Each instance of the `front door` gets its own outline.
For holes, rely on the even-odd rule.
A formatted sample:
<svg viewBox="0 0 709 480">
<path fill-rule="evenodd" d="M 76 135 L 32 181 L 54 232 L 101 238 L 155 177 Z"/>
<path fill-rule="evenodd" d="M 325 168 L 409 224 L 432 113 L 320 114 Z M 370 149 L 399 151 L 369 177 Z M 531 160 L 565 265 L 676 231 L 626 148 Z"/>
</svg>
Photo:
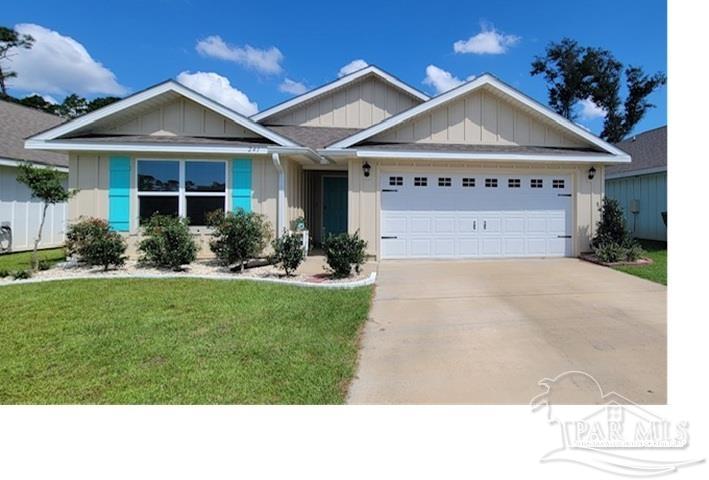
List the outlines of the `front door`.
<svg viewBox="0 0 709 480">
<path fill-rule="evenodd" d="M 344 176 L 323 176 L 323 207 L 322 237 L 323 241 L 329 234 L 339 234 L 347 231 L 347 207 L 348 179 Z"/>
</svg>

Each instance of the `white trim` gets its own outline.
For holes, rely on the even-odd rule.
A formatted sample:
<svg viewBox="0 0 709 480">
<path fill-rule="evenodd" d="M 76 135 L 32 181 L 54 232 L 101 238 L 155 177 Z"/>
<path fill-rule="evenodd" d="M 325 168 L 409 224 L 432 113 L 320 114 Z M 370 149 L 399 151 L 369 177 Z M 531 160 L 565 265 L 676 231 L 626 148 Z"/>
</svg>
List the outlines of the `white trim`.
<svg viewBox="0 0 709 480">
<path fill-rule="evenodd" d="M 357 150 L 351 152 L 351 155 L 361 158 L 404 159 L 439 160 L 469 160 L 473 161 L 536 162 L 590 163 L 597 164 L 615 164 L 630 163 L 630 158 L 626 156 L 622 157 L 610 155 L 552 155 L 530 154 L 490 153 L 431 152 L 421 151 Z"/>
<path fill-rule="evenodd" d="M 52 165 L 40 163 L 34 161 L 26 160 L 19 160 L 3 158 L 0 158 L 0 166 L 17 167 L 23 164 L 28 163 L 40 168 L 52 168 L 56 170 L 65 173 L 69 171 L 68 167 Z"/>
<path fill-rule="evenodd" d="M 346 148 L 400 124 L 411 118 L 486 85 L 492 86 L 537 112 L 564 129 L 568 130 L 581 137 L 598 147 L 614 155 L 621 156 L 628 156 L 625 152 L 599 138 L 517 90 L 505 84 L 490 74 L 484 74 L 479 77 L 454 89 L 440 95 L 420 105 L 416 106 L 379 123 L 356 134 L 341 140 L 331 145 L 330 148 L 337 149 Z"/>
<path fill-rule="evenodd" d="M 658 173 L 667 172 L 667 166 L 662 166 L 660 167 L 655 167 L 615 173 L 606 173 L 605 178 L 607 180 L 630 177 L 646 175 Z"/>
<path fill-rule="evenodd" d="M 286 230 L 286 194 L 285 190 L 286 186 L 285 170 L 281 164 L 280 155 L 277 153 L 272 153 L 272 162 L 277 171 L 278 179 L 277 215 L 277 227 L 276 238 L 280 238 L 285 228 Z"/>
<path fill-rule="evenodd" d="M 376 75 L 384 80 L 414 97 L 425 102 L 431 98 L 425 94 L 415 89 L 375 66 L 370 65 L 322 86 L 274 106 L 267 109 L 252 116 L 251 119 L 258 122 L 319 96 L 341 87 L 370 74 Z"/>
<path fill-rule="evenodd" d="M 115 144 L 107 143 L 91 143 L 90 141 L 78 143 L 71 142 L 51 141 L 46 142 L 37 140 L 27 140 L 25 143 L 25 148 L 31 149 L 61 151 L 89 151 L 98 152 L 102 151 L 119 152 L 187 153 L 242 154 L 249 154 L 253 155 L 260 154 L 264 155 L 269 153 L 269 149 L 265 147 L 241 147 L 210 145 L 192 145 L 170 144 L 119 143 Z"/>
<path fill-rule="evenodd" d="M 90 125 L 99 120 L 167 92 L 175 92 L 197 103 L 274 142 L 283 146 L 297 146 L 296 144 L 229 108 L 185 86 L 174 80 L 169 80 L 130 96 L 124 99 L 33 136 L 28 140 L 39 140 L 44 141 L 56 139 Z M 37 148 L 32 145 L 26 148 Z M 31 142 L 27 141 L 26 146 Z"/>
</svg>

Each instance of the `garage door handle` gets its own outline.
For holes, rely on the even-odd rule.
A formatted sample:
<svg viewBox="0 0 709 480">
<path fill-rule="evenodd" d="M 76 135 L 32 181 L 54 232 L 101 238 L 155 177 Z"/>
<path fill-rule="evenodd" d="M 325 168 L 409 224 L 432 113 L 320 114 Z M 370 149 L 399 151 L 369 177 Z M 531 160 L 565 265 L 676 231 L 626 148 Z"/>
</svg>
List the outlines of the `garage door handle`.
<svg viewBox="0 0 709 480">
<path fill-rule="evenodd" d="M 558 194 L 559 197 L 570 197 L 573 195 L 569 194 Z"/>
<path fill-rule="evenodd" d="M 483 223 L 483 229 L 486 230 L 486 219 Z"/>
<path fill-rule="evenodd" d="M 476 228 L 476 221 L 474 221 L 473 224 L 473 229 L 475 232 Z"/>
<path fill-rule="evenodd" d="M 558 235 L 557 238 L 565 238 L 569 239 L 573 237 L 570 235 Z"/>
<path fill-rule="evenodd" d="M 382 236 L 381 239 L 398 239 L 398 237 L 396 236 Z"/>
<path fill-rule="evenodd" d="M 396 189 L 382 189 L 382 192 L 398 192 L 398 190 Z"/>
</svg>

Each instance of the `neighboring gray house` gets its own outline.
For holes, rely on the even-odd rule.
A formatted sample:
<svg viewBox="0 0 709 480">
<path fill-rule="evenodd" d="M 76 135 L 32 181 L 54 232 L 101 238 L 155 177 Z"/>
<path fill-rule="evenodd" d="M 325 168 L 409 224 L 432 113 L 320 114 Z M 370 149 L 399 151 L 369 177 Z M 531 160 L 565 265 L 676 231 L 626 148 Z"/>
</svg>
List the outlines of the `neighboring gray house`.
<svg viewBox="0 0 709 480">
<path fill-rule="evenodd" d="M 60 153 L 24 149 L 25 138 L 49 128 L 59 125 L 63 121 L 60 117 L 10 102 L 0 100 L 0 252 L 30 250 L 40 225 L 42 202 L 32 198 L 28 188 L 16 180 L 18 164 L 26 162 L 52 167 L 64 172 L 68 172 L 68 157 Z M 64 241 L 67 207 L 65 203 L 49 207 L 40 248 L 47 248 L 61 245 Z"/>
<path fill-rule="evenodd" d="M 615 145 L 632 156 L 632 163 L 609 166 L 606 170 L 606 196 L 618 200 L 625 211 L 627 223 L 634 237 L 642 239 L 667 241 L 667 228 L 662 214 L 667 212 L 667 125 L 632 136 Z"/>
</svg>

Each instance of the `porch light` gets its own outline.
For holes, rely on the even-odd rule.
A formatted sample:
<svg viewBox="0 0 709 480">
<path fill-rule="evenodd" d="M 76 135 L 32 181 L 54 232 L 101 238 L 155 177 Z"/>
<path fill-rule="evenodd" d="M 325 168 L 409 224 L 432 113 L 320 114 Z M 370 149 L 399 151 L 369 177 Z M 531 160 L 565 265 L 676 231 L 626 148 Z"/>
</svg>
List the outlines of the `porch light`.
<svg viewBox="0 0 709 480">
<path fill-rule="evenodd" d="M 370 164 L 369 164 L 366 160 L 362 166 L 364 177 L 368 177 L 370 176 L 371 168 Z"/>
<path fill-rule="evenodd" d="M 588 171 L 588 178 L 589 180 L 593 180 L 595 176 L 596 172 L 596 171 L 595 167 L 592 166 Z"/>
</svg>

